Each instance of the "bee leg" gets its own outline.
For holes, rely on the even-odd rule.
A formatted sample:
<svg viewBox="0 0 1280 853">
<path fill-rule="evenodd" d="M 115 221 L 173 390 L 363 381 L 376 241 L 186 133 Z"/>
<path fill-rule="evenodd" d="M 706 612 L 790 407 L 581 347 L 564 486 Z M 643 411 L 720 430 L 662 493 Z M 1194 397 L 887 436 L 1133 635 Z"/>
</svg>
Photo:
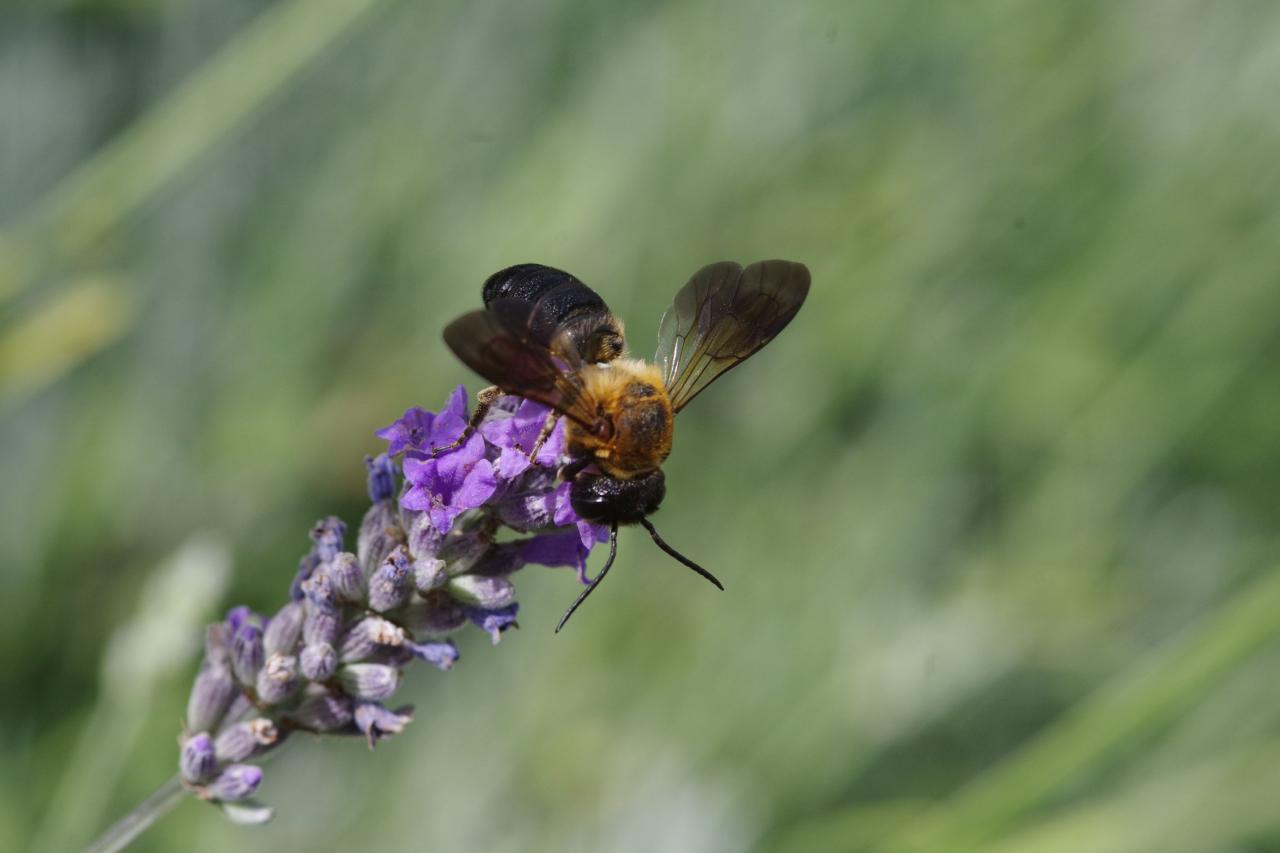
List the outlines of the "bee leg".
<svg viewBox="0 0 1280 853">
<path fill-rule="evenodd" d="M 493 405 L 504 393 L 496 386 L 491 386 L 478 392 L 476 396 L 476 406 L 467 425 L 459 438 L 450 444 L 432 448 L 431 452 L 433 457 L 456 449 L 464 444 L 472 435 L 487 415 Z"/>
<path fill-rule="evenodd" d="M 545 422 L 531 449 L 527 455 L 528 459 L 533 463 L 536 459 L 537 455 L 544 443 L 554 430 L 560 416 L 558 412 L 553 411 L 549 412 Z"/>
<path fill-rule="evenodd" d="M 572 615 L 604 578 L 612 566 L 616 556 L 618 527 L 616 523 L 611 526 L 610 537 L 610 553 L 606 563 L 600 572 L 587 588 L 583 590 L 571 605 L 558 623 L 554 633 L 559 633 Z"/>
</svg>

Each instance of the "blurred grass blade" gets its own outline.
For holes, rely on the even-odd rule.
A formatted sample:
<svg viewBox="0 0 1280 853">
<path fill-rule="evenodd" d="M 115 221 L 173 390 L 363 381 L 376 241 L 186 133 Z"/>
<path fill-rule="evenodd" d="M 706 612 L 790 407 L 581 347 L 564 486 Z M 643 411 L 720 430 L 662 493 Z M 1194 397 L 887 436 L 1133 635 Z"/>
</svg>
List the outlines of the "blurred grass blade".
<svg viewBox="0 0 1280 853">
<path fill-rule="evenodd" d="M 225 592 L 230 573 L 230 553 L 222 541 L 204 538 L 187 541 L 149 580 L 140 595 L 141 602 L 133 618 L 114 633 L 104 653 L 100 681 L 100 695 L 71 754 L 62 762 L 63 774 L 53 792 L 41 826 L 28 850 L 60 851 L 78 848 L 106 821 L 105 811 L 150 716 L 153 693 L 161 683 L 189 666 L 204 637 L 200 630 Z"/>
<path fill-rule="evenodd" d="M 1194 630 L 1167 643 L 1072 710 L 1029 745 L 961 791 L 951 801 L 930 812 L 880 848 L 889 851 L 951 851 L 976 849 L 1084 772 L 1098 767 L 1135 737 L 1151 734 L 1178 716 L 1257 649 L 1280 634 L 1280 571 L 1272 571 L 1238 594 Z"/>
<path fill-rule="evenodd" d="M 269 8 L 181 86 L 63 181 L 18 227 L 18 232 L 44 232 L 56 253 L 73 256 L 85 251 L 242 123 L 271 96 L 347 31 L 381 0 L 294 0 Z M 0 298 L 22 285 L 4 281 L 0 286 Z"/>
<path fill-rule="evenodd" d="M 0 338 L 0 408 L 13 404 L 55 380 L 122 337 L 132 326 L 135 316 L 133 301 L 122 280 L 100 277 L 79 282 L 53 296 Z"/>
<path fill-rule="evenodd" d="M 1237 749 L 1171 773 L 1143 774 L 1135 784 L 1118 792 L 1105 792 L 1078 808 L 1036 824 L 987 849 L 989 853 L 1143 853 L 1157 849 L 1163 853 L 1195 853 L 1206 850 L 1228 850 L 1280 825 L 1280 810 L 1276 810 L 1275 791 L 1280 788 L 1280 743 L 1268 742 Z"/>
</svg>

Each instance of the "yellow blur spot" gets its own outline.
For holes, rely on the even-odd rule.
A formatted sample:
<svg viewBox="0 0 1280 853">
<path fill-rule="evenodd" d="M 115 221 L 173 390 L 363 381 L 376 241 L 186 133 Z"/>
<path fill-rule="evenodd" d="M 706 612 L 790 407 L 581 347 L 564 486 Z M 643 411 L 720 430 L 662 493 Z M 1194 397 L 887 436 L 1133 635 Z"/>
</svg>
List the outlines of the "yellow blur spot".
<svg viewBox="0 0 1280 853">
<path fill-rule="evenodd" d="M 0 405 L 7 405 L 27 396 L 52 383 L 120 338 L 131 327 L 135 314 L 134 303 L 119 279 L 102 276 L 81 281 L 60 292 L 16 322 L 0 339 Z"/>
</svg>

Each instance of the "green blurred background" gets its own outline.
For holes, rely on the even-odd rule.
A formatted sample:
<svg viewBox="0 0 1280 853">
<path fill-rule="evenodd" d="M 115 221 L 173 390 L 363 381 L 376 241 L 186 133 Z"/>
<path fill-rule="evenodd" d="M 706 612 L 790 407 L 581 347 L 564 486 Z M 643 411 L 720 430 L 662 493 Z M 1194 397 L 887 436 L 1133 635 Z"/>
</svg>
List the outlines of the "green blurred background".
<svg viewBox="0 0 1280 853">
<path fill-rule="evenodd" d="M 695 268 L 716 259 L 794 258 L 811 266 L 815 288 L 794 325 L 749 366 L 721 381 L 682 416 L 659 523 L 666 537 L 726 580 L 720 595 L 629 531 L 612 580 L 560 637 L 551 628 L 576 589 L 565 569 L 521 573 L 522 629 L 495 648 L 471 631 L 456 672 L 417 671 L 400 693 L 419 706 L 415 725 L 372 755 L 359 743 L 297 741 L 270 765 L 262 794 L 279 812 L 266 829 L 233 828 L 215 810 L 187 802 L 146 837 L 138 850 L 833 851 L 1280 851 L 1280 125 L 1280 6 L 1264 2 L 675 2 L 324 0 L 17 0 L 0 10 L 0 761 L 0 850 L 74 850 L 169 776 L 202 626 L 234 602 L 276 608 L 317 516 L 360 517 L 372 432 L 415 403 L 435 408 L 467 373 L 440 343 L 442 325 L 479 302 L 479 283 L 498 267 L 530 259 L 568 268 L 601 291 L 646 354 L 665 303 Z"/>
</svg>

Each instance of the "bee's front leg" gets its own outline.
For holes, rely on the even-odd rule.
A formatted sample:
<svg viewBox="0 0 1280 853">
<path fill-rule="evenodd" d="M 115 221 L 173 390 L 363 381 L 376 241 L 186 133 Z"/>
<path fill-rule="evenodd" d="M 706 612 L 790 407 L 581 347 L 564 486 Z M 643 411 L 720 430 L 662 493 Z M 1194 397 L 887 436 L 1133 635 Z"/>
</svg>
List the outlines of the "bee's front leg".
<svg viewBox="0 0 1280 853">
<path fill-rule="evenodd" d="M 560 414 L 552 410 L 548 414 L 543 426 L 533 445 L 532 449 L 528 452 L 527 457 L 531 462 L 535 462 L 538 453 L 545 442 L 554 430 L 559 420 Z"/>
<path fill-rule="evenodd" d="M 453 442 L 447 445 L 432 448 L 432 457 L 457 449 L 464 444 L 472 435 L 487 415 L 493 405 L 504 393 L 496 386 L 490 386 L 479 391 L 476 396 L 476 406 L 462 434 Z"/>
</svg>

